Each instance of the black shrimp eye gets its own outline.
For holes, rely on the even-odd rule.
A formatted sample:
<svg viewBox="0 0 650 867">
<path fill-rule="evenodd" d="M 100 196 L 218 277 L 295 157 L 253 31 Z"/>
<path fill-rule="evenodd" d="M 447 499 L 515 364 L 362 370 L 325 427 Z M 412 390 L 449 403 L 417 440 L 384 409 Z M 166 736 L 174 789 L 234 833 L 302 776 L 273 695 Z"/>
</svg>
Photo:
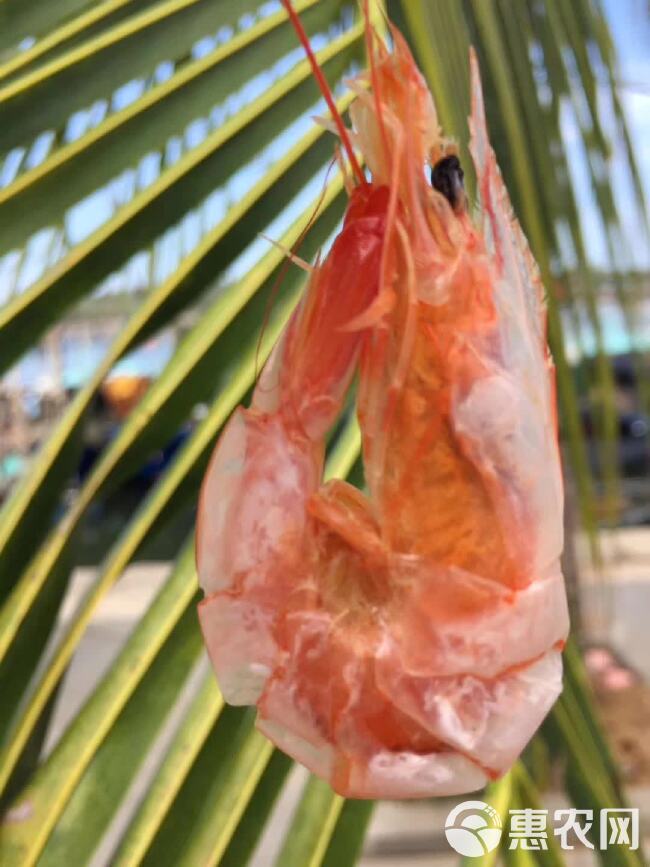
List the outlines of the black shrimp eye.
<svg viewBox="0 0 650 867">
<path fill-rule="evenodd" d="M 439 160 L 433 167 L 431 171 L 431 184 L 438 191 L 444 195 L 454 210 L 460 210 L 465 200 L 464 185 L 463 181 L 464 173 L 457 155 L 450 155 Z"/>
</svg>

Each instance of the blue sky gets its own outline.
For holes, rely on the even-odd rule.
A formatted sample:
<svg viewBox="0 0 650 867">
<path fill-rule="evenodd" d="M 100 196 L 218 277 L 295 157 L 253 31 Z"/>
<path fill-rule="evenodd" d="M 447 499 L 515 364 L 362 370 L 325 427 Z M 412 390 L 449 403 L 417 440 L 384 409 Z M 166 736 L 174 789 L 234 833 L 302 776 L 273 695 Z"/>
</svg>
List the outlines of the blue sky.
<svg viewBox="0 0 650 867">
<path fill-rule="evenodd" d="M 602 0 L 615 42 L 620 66 L 620 96 L 625 109 L 646 194 L 650 200 L 650 18 L 646 0 Z M 283 136 L 262 155 L 235 175 L 227 187 L 208 196 L 204 206 L 194 211 L 156 243 L 153 253 L 145 250 L 106 282 L 101 291 L 119 291 L 160 281 L 177 267 L 179 258 L 195 246 L 204 232 L 224 215 L 229 202 L 238 200 L 272 161 L 284 153 L 287 139 Z M 607 87 L 599 92 L 606 131 L 611 133 L 613 155 L 609 168 L 613 176 L 619 210 L 625 229 L 616 246 L 617 265 L 650 268 L 650 248 L 638 229 L 640 219 L 634 203 L 625 154 L 613 126 L 613 113 L 607 103 Z M 162 153 L 147 155 L 138 166 L 72 208 L 66 220 L 70 241 L 78 242 L 110 216 L 114 209 L 133 195 L 137 188 L 152 182 L 161 170 Z M 590 260 L 596 265 L 607 269 L 609 261 L 602 225 L 594 201 L 582 141 L 569 100 L 563 118 L 563 128 Z M 0 263 L 0 304 L 18 275 L 23 286 L 38 278 L 51 256 L 63 255 L 59 241 L 52 250 L 53 229 L 36 235 L 19 275 L 13 274 L 12 254 Z M 296 200 L 267 230 L 270 237 L 278 237 L 321 189 L 322 176 L 296 195 Z M 194 147 L 209 131 L 208 119 L 202 119 L 166 144 L 176 146 L 177 154 L 166 153 L 173 163 L 185 149 Z M 605 312 L 607 337 L 611 351 L 624 351 L 627 344 L 626 331 L 614 304 Z M 261 238 L 236 260 L 222 280 L 238 279 L 269 247 Z M 100 122 L 107 108 L 99 104 L 71 119 L 71 137 L 81 135 L 89 122 Z M 222 123 L 229 112 L 235 111 L 256 94 L 247 90 L 216 111 L 214 123 Z M 140 94 L 144 83 L 134 81 L 121 88 L 112 101 L 129 102 Z M 230 38 L 231 32 L 220 34 L 196 44 L 194 54 L 198 57 L 215 47 L 215 39 Z M 303 57 L 299 47 L 280 61 L 279 75 Z M 310 117 L 302 117 L 298 127 L 286 131 L 290 140 L 311 125 Z M 155 73 L 161 81 L 173 72 L 172 64 L 162 64 Z M 581 329 L 587 347 L 593 342 L 586 322 Z M 85 366 L 92 369 L 102 351 L 99 346 Z M 46 156 L 35 147 L 27 159 L 38 161 Z M 261 80 L 245 87 L 257 88 L 269 83 Z M 271 12 L 277 7 L 277 0 L 265 4 Z M 94 109 L 101 109 L 100 115 L 92 121 Z M 172 346 L 166 346 L 163 356 L 170 354 Z M 82 126 L 75 131 L 73 121 Z M 323 111 L 319 104 L 313 111 Z M 83 365 L 74 366 L 78 373 Z"/>
<path fill-rule="evenodd" d="M 617 45 L 619 62 L 621 67 L 621 96 L 634 134 L 636 154 L 645 180 L 646 194 L 650 196 L 650 11 L 646 0 L 606 0 L 605 4 L 610 25 Z"/>
<path fill-rule="evenodd" d="M 615 41 L 620 65 L 620 94 L 626 113 L 647 195 L 650 200 L 650 18 L 646 0 L 600 0 L 604 5 Z M 160 153 L 147 154 L 138 166 L 129 170 L 73 207 L 66 217 L 67 238 L 76 244 L 110 217 L 114 210 L 155 179 L 161 170 L 161 160 L 170 165 L 208 133 L 212 116 L 220 123 L 252 95 L 247 92 L 232 97 L 208 118 L 200 119 L 169 141 Z M 266 168 L 261 164 L 246 167 L 233 178 L 227 189 L 217 191 L 206 201 L 207 217 L 195 211 L 155 246 L 153 260 L 146 250 L 108 280 L 102 290 L 117 291 L 128 286 L 146 286 L 162 279 L 177 266 L 179 258 L 196 244 L 207 225 L 221 218 L 228 201 L 239 198 L 254 177 L 256 169 Z M 650 249 L 638 231 L 640 219 L 635 207 L 624 151 L 613 127 L 613 114 L 607 102 L 607 89 L 603 87 L 600 94 L 606 131 L 611 133 L 613 155 L 610 165 L 620 213 L 625 229 L 615 246 L 620 266 L 650 267 Z M 567 146 L 590 258 L 597 266 L 608 267 L 608 255 L 598 210 L 595 206 L 582 141 L 569 100 L 563 111 L 563 132 Z M 64 253 L 61 234 L 46 228 L 32 238 L 24 258 L 16 251 L 0 260 L 0 304 L 13 291 L 20 291 L 39 277 L 44 269 Z M 99 103 L 71 117 L 69 133 L 73 139 L 82 134 L 89 124 L 100 122 L 106 111 L 106 103 Z M 120 88 L 113 97 L 114 108 L 137 97 L 144 86 L 144 81 L 133 81 Z M 193 53 L 197 58 L 213 48 L 217 40 L 230 38 L 231 31 L 198 42 Z M 28 164 L 43 159 L 47 151 L 46 140 L 49 134 L 44 134 L 40 150 L 38 139 L 27 158 Z M 260 254 L 262 245 L 258 243 L 238 265 L 241 270 Z M 172 74 L 173 64 L 163 63 L 156 69 L 156 78 L 162 80 Z M 302 51 L 297 45 L 295 51 L 280 61 L 289 67 L 302 58 Z M 266 3 L 267 14 L 278 7 L 277 0 Z M 252 87 L 264 86 L 265 81 L 251 82 Z"/>
<path fill-rule="evenodd" d="M 650 15 L 646 0 L 602 0 L 616 46 L 620 65 L 619 92 L 629 124 L 639 168 L 645 188 L 646 197 L 650 200 Z M 613 139 L 613 156 L 610 167 L 614 181 L 614 187 L 625 231 L 619 249 L 620 265 L 625 266 L 630 263 L 640 268 L 650 268 L 650 248 L 638 231 L 639 216 L 635 208 L 625 158 L 620 141 Z M 578 143 L 577 129 L 569 117 L 565 117 L 563 130 L 573 161 L 573 170 L 590 257 L 596 265 L 606 267 L 608 258 L 601 226 L 597 216 Z"/>
</svg>

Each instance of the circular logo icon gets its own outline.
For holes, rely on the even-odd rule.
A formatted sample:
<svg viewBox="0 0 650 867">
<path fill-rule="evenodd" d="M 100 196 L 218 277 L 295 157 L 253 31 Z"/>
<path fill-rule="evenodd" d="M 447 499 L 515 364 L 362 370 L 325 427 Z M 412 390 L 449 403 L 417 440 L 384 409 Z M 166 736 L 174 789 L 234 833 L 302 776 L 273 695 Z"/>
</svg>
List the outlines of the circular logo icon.
<svg viewBox="0 0 650 867">
<path fill-rule="evenodd" d="M 476 857 L 484 855 L 495 849 L 499 844 L 502 832 L 502 823 L 499 815 L 493 807 L 481 801 L 465 801 L 453 808 L 447 817 L 445 825 L 445 832 L 447 840 L 452 848 L 461 855 L 468 857 Z"/>
</svg>

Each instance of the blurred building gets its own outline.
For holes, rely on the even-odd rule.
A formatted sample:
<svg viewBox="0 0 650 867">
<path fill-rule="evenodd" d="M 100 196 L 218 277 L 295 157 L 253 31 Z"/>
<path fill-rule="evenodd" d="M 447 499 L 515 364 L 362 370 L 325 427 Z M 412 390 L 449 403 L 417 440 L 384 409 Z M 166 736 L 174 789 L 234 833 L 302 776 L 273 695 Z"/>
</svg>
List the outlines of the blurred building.
<svg viewBox="0 0 650 867">
<path fill-rule="evenodd" d="M 79 389 L 85 385 L 96 370 L 110 344 L 125 326 L 131 311 L 141 301 L 141 293 L 136 293 L 136 298 L 130 295 L 93 298 L 53 328 L 39 346 L 25 355 L 0 382 L 0 503 L 15 481 L 23 472 L 29 457 L 37 451 Z M 146 342 L 120 361 L 106 378 L 102 391 L 102 398 L 93 409 L 93 417 L 86 433 L 92 438 L 94 431 L 106 428 L 110 421 L 119 422 L 140 398 L 153 378 L 159 374 L 174 351 L 178 335 L 174 329 L 168 329 Z"/>
</svg>

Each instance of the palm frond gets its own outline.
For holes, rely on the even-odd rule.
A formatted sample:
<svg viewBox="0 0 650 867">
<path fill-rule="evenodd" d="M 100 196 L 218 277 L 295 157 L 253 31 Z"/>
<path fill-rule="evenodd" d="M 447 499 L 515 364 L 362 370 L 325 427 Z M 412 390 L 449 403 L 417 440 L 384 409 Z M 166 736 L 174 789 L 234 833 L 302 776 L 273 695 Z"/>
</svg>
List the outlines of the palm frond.
<svg viewBox="0 0 650 867">
<path fill-rule="evenodd" d="M 292 763 L 255 731 L 251 711 L 226 707 L 206 666 L 194 609 L 198 598 L 192 540 L 186 540 L 158 594 L 76 716 L 47 753 L 42 745 L 62 681 L 107 594 L 147 545 L 180 516 L 190 517 L 213 443 L 233 409 L 247 398 L 261 366 L 300 295 L 304 277 L 291 268 L 277 287 L 285 256 L 257 237 L 267 231 L 291 249 L 312 222 L 299 254 L 311 260 L 335 233 L 344 209 L 343 178 L 331 170 L 332 141 L 309 117 L 323 112 L 319 94 L 283 9 L 276 0 L 59 0 L 0 0 L 0 275 L 0 371 L 5 374 L 58 323 L 89 310 L 136 259 L 145 263 L 146 285 L 134 294 L 122 328 L 0 509 L 0 785 L 8 812 L 3 831 L 3 855 L 11 864 L 52 866 L 98 860 L 116 865 L 217 864 L 241 867 L 251 860 L 290 776 Z M 636 320 L 639 298 L 629 281 L 619 242 L 623 225 L 607 164 L 613 143 L 622 144 L 643 236 L 648 239 L 648 205 L 618 89 L 616 56 L 603 11 L 594 0 L 507 3 L 503 0 L 394 0 L 387 6 L 405 25 L 438 106 L 441 125 L 459 140 L 462 159 L 468 166 L 469 44 L 474 43 L 481 59 L 492 138 L 516 209 L 541 267 L 549 302 L 549 337 L 557 368 L 562 437 L 583 520 L 597 557 L 597 488 L 603 482 L 610 505 L 619 499 L 614 381 L 602 314 L 600 278 L 590 256 L 563 126 L 566 111 L 573 117 L 593 187 L 595 212 L 601 221 L 617 303 L 640 370 L 644 351 Z M 566 689 L 539 736 L 537 756 L 562 756 L 566 791 L 578 806 L 595 809 L 625 803 L 618 772 L 599 723 L 575 643 L 566 652 Z M 319 780 L 308 777 L 276 854 L 277 865 L 343 867 L 357 862 L 373 803 L 343 800 Z M 185 332 L 171 358 L 72 497 L 68 493 L 86 421 L 102 385 L 118 363 L 153 336 L 182 323 Z M 199 403 L 208 409 L 170 465 L 114 535 L 83 600 L 52 642 L 50 638 L 78 558 L 78 542 L 94 510 L 179 430 Z M 341 81 L 363 63 L 365 47 L 359 11 L 344 0 L 294 0 L 344 113 L 350 103 Z M 533 753 L 484 793 L 505 820 L 509 808 L 539 803 L 541 780 Z M 332 439 L 326 473 L 362 483 L 359 429 L 349 413 Z M 597 392 L 602 479 L 594 479 L 580 416 L 579 375 Z M 545 855 L 503 848 L 480 859 L 480 864 L 561 864 L 561 853 L 553 846 Z M 574 357 L 585 319 L 592 331 L 594 360 Z M 598 93 L 607 88 L 614 120 L 604 116 Z M 614 864 L 641 866 L 642 855 L 627 852 Z M 372 2 L 373 22 L 383 29 L 382 3 Z"/>
</svg>

